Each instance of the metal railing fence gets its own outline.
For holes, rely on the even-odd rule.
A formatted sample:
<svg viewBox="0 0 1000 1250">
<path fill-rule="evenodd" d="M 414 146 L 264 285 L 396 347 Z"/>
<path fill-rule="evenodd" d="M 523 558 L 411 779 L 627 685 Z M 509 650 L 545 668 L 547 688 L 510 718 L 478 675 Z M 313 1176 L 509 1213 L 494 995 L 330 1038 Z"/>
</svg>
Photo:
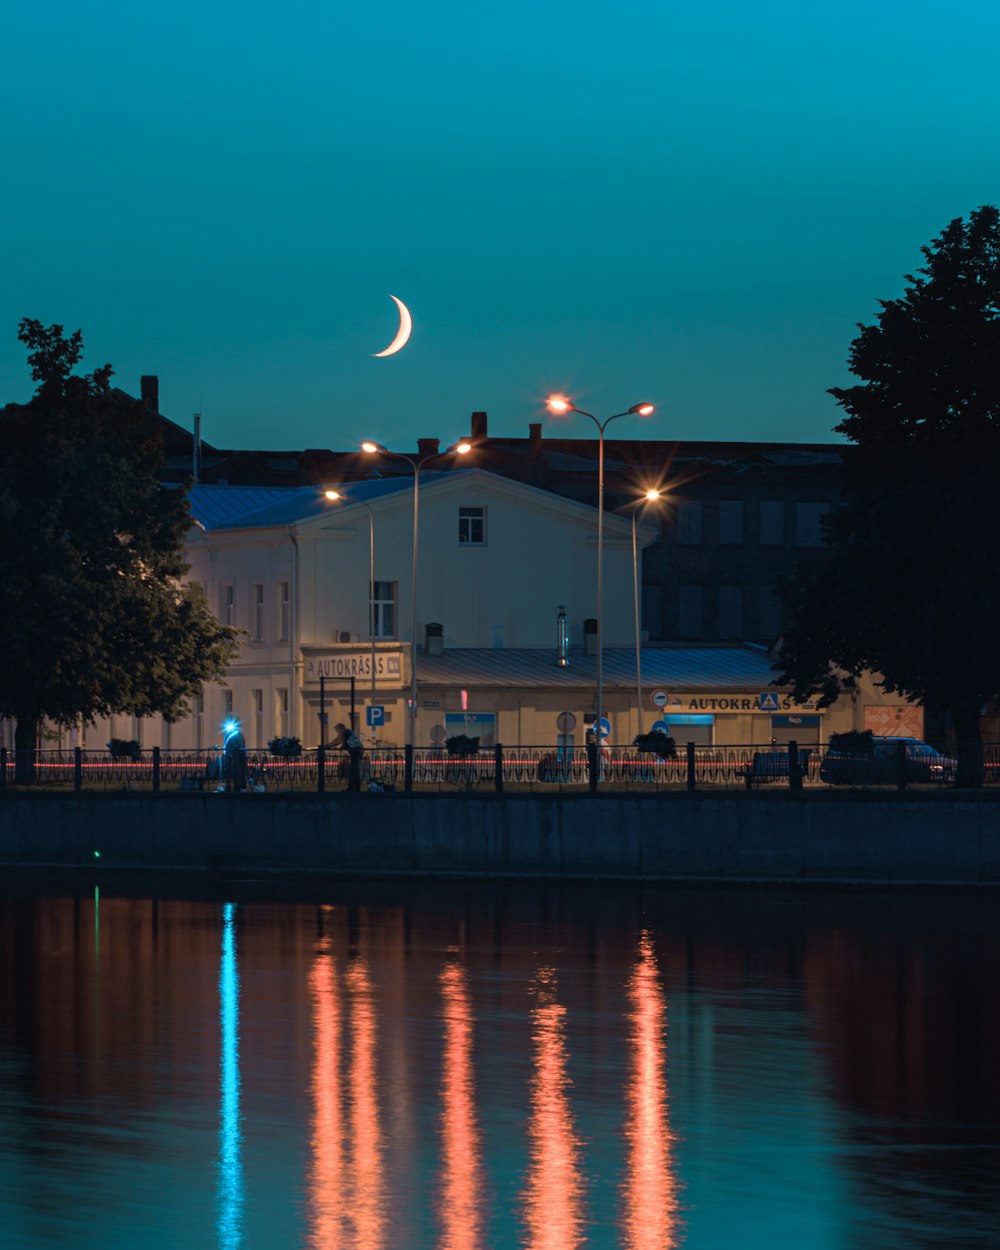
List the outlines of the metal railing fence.
<svg viewBox="0 0 1000 1250">
<path fill-rule="evenodd" d="M 41 750 L 33 752 L 18 774 L 14 753 L 0 748 L 0 789 L 22 789 L 97 791 L 222 792 L 242 788 L 254 793 L 352 790 L 386 792 L 405 790 L 443 792 L 617 790 L 651 791 L 776 788 L 815 790 L 820 788 L 901 789 L 951 786 L 956 781 L 957 759 L 952 756 L 912 756 L 901 749 L 872 755 L 850 755 L 820 748 L 773 745 L 702 746 L 684 743 L 668 759 L 637 751 L 635 747 L 604 747 L 599 756 L 596 746 L 497 746 L 469 756 L 452 756 L 442 748 L 365 747 L 353 765 L 348 752 L 307 750 L 292 757 L 248 750 L 245 757 L 245 778 L 230 775 L 219 750 L 142 750 L 135 758 L 114 756 L 106 750 Z M 1000 784 L 1000 742 L 981 746 L 983 782 L 987 785 Z"/>
</svg>

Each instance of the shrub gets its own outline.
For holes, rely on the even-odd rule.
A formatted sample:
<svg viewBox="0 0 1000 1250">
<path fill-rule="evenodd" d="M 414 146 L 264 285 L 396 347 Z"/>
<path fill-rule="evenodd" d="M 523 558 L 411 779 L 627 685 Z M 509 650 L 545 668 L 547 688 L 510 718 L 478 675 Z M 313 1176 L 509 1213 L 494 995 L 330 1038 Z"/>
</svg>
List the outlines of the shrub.
<svg viewBox="0 0 1000 1250">
<path fill-rule="evenodd" d="M 107 747 L 113 758 L 122 758 L 136 760 L 140 758 L 141 752 L 140 743 L 136 740 L 128 740 L 112 738 Z"/>
<path fill-rule="evenodd" d="M 278 737 L 269 741 L 268 750 L 271 754 L 279 756 L 298 756 L 302 754 L 302 747 L 300 741 L 297 737 Z"/>
<path fill-rule="evenodd" d="M 480 737 L 474 737 L 464 734 L 458 734 L 446 739 L 446 750 L 450 756 L 466 756 L 478 754 Z"/>
<path fill-rule="evenodd" d="M 847 731 L 839 733 L 831 733 L 829 740 L 829 750 L 850 754 L 872 755 L 874 750 L 873 733 L 870 729 L 865 731 Z"/>
</svg>

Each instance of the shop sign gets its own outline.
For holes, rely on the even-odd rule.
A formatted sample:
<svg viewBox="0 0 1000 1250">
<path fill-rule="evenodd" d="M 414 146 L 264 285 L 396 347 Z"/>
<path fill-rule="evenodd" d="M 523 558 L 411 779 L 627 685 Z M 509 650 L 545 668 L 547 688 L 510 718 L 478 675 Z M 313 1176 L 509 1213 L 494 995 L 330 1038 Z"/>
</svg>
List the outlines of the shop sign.
<svg viewBox="0 0 1000 1250">
<path fill-rule="evenodd" d="M 768 714 L 778 711 L 791 711 L 816 708 L 814 701 L 798 704 L 793 701 L 790 695 L 776 692 L 767 692 L 768 698 L 762 698 L 762 694 L 685 693 L 671 694 L 663 711 L 666 716 L 673 712 L 735 712 L 755 714 Z"/>
<path fill-rule="evenodd" d="M 304 660 L 304 683 L 318 684 L 321 677 L 329 681 L 343 681 L 352 678 L 371 681 L 372 673 L 372 658 L 370 650 L 340 650 L 306 656 Z M 375 673 L 376 681 L 387 685 L 402 684 L 402 654 L 397 651 L 375 651 Z"/>
</svg>

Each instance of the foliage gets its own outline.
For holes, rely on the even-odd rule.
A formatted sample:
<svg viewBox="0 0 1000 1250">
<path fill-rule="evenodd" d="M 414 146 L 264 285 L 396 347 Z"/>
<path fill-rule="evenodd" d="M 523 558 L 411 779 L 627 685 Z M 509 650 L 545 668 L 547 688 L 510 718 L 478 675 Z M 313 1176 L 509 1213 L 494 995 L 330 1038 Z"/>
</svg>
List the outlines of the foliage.
<svg viewBox="0 0 1000 1250">
<path fill-rule="evenodd" d="M 129 740 L 113 738 L 106 745 L 113 758 L 126 758 L 136 760 L 141 758 L 141 748 L 138 740 Z"/>
<path fill-rule="evenodd" d="M 639 753 L 651 753 L 662 759 L 676 758 L 676 747 L 675 738 L 657 730 L 638 735 L 635 739 L 634 743 Z"/>
<path fill-rule="evenodd" d="M 273 755 L 291 757 L 299 756 L 303 753 L 301 743 L 298 737 L 290 736 L 272 738 L 268 744 L 268 751 Z"/>
<path fill-rule="evenodd" d="M 474 737 L 464 734 L 458 734 L 447 738 L 445 744 L 447 753 L 452 756 L 462 757 L 477 754 L 479 750 L 480 737 Z"/>
<path fill-rule="evenodd" d="M 0 618 L 4 623 L 0 662 L 0 714 L 15 718 L 19 761 L 29 757 L 42 719 L 65 725 L 118 713 L 179 719 L 205 682 L 222 675 L 235 649 L 235 631 L 217 623 L 197 589 L 184 586 L 183 541 L 191 522 L 184 492 L 160 486 L 157 475 L 163 457 L 159 439 L 145 421 L 141 406 L 109 388 L 110 365 L 83 376 L 72 373 L 82 354 L 82 335 L 25 319 L 18 327 L 38 389 L 30 403 L 0 409 Z"/>
<path fill-rule="evenodd" d="M 1000 212 L 987 205 L 951 222 L 923 252 L 925 263 L 897 299 L 881 301 L 875 324 L 861 325 L 848 362 L 859 383 L 831 391 L 847 414 L 836 428 L 854 444 L 845 450 L 842 501 L 827 521 L 828 558 L 785 584 L 786 632 L 779 665 L 800 701 L 817 694 L 826 706 L 866 668 L 881 674 L 885 687 L 949 715 L 959 743 L 973 744 L 960 758 L 959 784 L 976 784 L 979 774 L 979 713 L 986 701 L 1000 694 L 1000 648 L 996 647 L 994 623 L 1000 611 L 1000 510 L 996 505 L 996 481 L 1000 458 Z"/>
<path fill-rule="evenodd" d="M 832 733 L 829 738 L 829 747 L 830 751 L 859 755 L 872 755 L 874 751 L 874 736 L 871 730 L 864 731 L 846 731 L 839 733 Z"/>
</svg>

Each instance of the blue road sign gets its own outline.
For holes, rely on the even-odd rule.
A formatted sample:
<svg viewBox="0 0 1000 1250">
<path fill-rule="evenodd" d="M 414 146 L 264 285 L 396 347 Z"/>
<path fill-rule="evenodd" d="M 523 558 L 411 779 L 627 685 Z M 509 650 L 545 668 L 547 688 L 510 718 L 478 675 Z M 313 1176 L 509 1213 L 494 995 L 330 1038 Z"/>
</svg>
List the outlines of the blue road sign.
<svg viewBox="0 0 1000 1250">
<path fill-rule="evenodd" d="M 369 727 L 383 726 L 385 722 L 385 709 L 383 705 L 371 705 L 366 708 L 366 722 Z"/>
<path fill-rule="evenodd" d="M 652 724 L 651 732 L 658 732 L 669 733 L 669 722 L 665 720 L 659 719 Z"/>
<path fill-rule="evenodd" d="M 606 718 L 602 716 L 600 724 L 602 738 L 610 737 L 611 731 L 611 726 L 610 721 Z"/>
<path fill-rule="evenodd" d="M 777 692 L 760 692 L 758 696 L 758 705 L 760 710 L 765 711 L 773 711 L 777 712 L 779 709 L 779 697 Z"/>
</svg>

